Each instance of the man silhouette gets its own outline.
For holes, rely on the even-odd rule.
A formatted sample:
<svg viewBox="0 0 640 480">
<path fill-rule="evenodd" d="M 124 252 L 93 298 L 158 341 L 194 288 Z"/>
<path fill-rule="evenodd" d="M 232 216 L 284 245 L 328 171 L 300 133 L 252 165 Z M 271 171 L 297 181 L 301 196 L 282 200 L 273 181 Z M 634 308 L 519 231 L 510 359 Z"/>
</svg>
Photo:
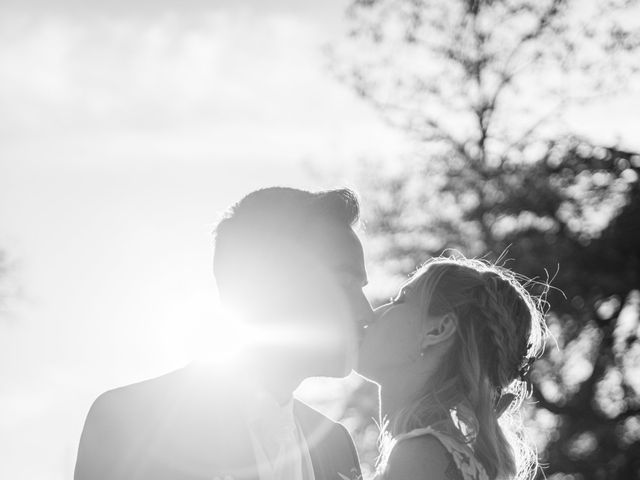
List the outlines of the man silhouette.
<svg viewBox="0 0 640 480">
<path fill-rule="evenodd" d="M 312 376 L 343 376 L 350 372 L 360 327 L 369 322 L 372 310 L 362 291 L 367 281 L 361 244 L 352 228 L 359 216 L 358 200 L 350 190 L 315 192 L 276 187 L 255 191 L 233 206 L 216 228 L 214 271 L 222 305 L 244 323 L 248 346 L 234 362 L 213 368 L 195 363 L 164 376 L 106 392 L 94 402 L 87 417 L 80 443 L 75 472 L 75 480 L 121 479 L 186 480 L 206 479 L 301 480 L 339 480 L 360 478 L 358 459 L 352 440 L 344 428 L 291 396 L 301 381 Z"/>
</svg>

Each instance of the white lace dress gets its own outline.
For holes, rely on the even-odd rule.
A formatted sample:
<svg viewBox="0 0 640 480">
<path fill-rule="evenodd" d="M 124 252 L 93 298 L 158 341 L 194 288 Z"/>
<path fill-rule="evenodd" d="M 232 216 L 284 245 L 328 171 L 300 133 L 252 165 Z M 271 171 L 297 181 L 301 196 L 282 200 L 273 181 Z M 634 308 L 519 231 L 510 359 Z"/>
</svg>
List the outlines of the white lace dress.
<svg viewBox="0 0 640 480">
<path fill-rule="evenodd" d="M 386 453 L 382 458 L 379 467 L 379 474 L 374 478 L 377 480 L 398 480 L 389 477 L 388 472 L 387 463 L 392 450 L 400 442 L 407 439 L 421 436 L 430 435 L 436 438 L 443 446 L 451 456 L 460 474 L 460 478 L 464 480 L 489 480 L 488 476 L 480 462 L 476 459 L 470 446 L 450 436 L 429 427 L 412 430 L 407 433 L 399 435 L 393 439 L 390 447 Z"/>
</svg>

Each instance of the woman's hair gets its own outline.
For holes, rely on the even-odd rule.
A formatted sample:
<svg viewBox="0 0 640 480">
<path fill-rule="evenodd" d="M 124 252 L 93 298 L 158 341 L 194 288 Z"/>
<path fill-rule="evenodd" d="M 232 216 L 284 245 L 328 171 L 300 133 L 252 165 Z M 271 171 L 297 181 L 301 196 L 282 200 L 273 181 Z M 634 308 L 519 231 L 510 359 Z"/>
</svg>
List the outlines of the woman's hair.
<svg viewBox="0 0 640 480">
<path fill-rule="evenodd" d="M 543 311 L 544 295 L 537 297 L 530 295 L 513 272 L 483 260 L 441 257 L 427 262 L 409 280 L 411 293 L 420 299 L 423 318 L 451 314 L 455 316 L 457 325 L 455 341 L 413 402 L 389 419 L 390 434 L 394 436 L 414 429 L 431 425 L 435 428 L 454 425 L 453 433 L 463 438 L 469 444 L 491 478 L 512 478 L 525 479 L 531 477 L 537 466 L 535 449 L 529 446 L 525 440 L 519 410 L 523 400 L 530 394 L 525 377 L 532 361 L 542 353 L 547 334 Z"/>
</svg>

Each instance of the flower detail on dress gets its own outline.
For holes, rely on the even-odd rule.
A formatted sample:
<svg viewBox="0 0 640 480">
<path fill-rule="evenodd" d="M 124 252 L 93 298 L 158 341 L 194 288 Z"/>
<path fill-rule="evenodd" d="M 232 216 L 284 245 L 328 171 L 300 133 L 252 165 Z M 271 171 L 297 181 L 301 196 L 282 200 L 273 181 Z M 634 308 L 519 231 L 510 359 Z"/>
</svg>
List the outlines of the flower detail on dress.
<svg viewBox="0 0 640 480">
<path fill-rule="evenodd" d="M 425 435 L 432 435 L 439 441 L 451 456 L 463 480 L 489 480 L 486 472 L 480 462 L 476 459 L 470 446 L 457 440 L 430 427 L 414 429 L 410 432 L 400 435 L 393 439 L 392 443 L 389 450 L 384 456 L 380 465 L 382 473 L 381 478 L 386 479 L 385 472 L 387 468 L 387 463 L 392 449 L 400 441 L 407 439 Z"/>
</svg>

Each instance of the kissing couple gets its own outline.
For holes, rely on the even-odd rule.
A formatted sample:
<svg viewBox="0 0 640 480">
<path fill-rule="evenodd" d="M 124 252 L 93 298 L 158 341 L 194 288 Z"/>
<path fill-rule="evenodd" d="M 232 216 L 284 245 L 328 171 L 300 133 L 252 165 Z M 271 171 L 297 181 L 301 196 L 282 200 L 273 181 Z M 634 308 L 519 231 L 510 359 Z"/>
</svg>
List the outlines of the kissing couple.
<svg viewBox="0 0 640 480">
<path fill-rule="evenodd" d="M 214 367 L 195 362 L 173 373 L 103 393 L 90 408 L 81 437 L 74 480 L 362 480 L 358 455 L 347 429 L 292 396 L 301 381 L 312 376 L 343 377 L 353 370 L 380 385 L 380 456 L 375 478 L 389 480 L 480 480 L 533 477 L 537 464 L 534 450 L 529 447 L 517 422 L 519 409 L 528 392 L 526 376 L 532 362 L 542 352 L 546 330 L 539 304 L 525 289 L 512 271 L 478 260 L 436 257 L 417 269 L 391 302 L 373 311 L 362 289 L 367 283 L 362 245 L 354 231 L 360 212 L 355 194 L 347 189 L 316 192 L 277 187 L 254 191 L 235 204 L 217 226 L 213 268 L 221 302 L 233 321 L 242 322 L 251 341 L 235 361 Z"/>
</svg>

